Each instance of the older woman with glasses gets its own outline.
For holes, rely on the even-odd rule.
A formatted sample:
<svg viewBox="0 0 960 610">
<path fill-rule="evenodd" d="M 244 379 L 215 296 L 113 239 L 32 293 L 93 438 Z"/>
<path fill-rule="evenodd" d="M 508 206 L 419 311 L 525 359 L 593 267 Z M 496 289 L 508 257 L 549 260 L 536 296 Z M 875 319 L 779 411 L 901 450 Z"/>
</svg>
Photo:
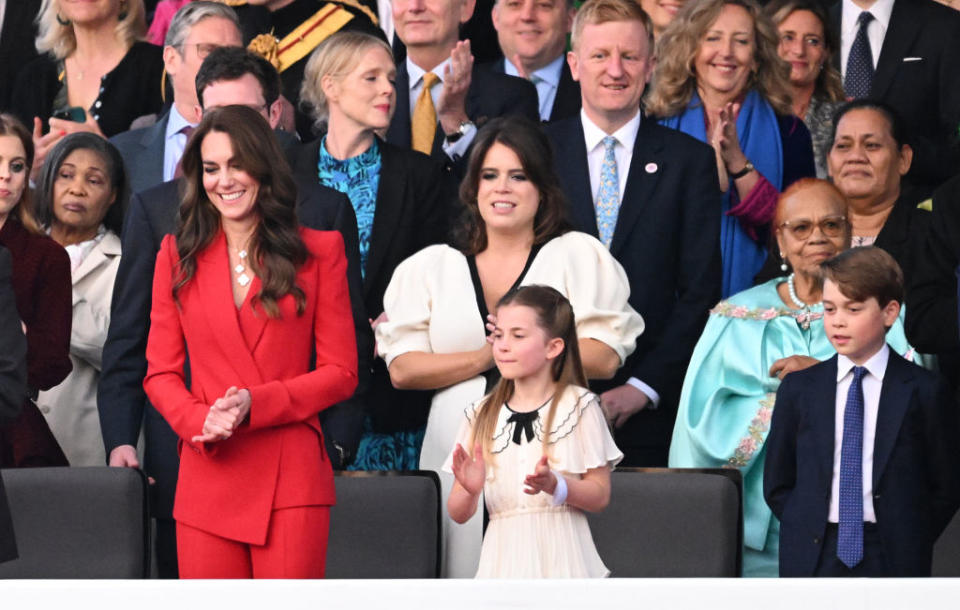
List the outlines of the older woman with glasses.
<svg viewBox="0 0 960 610">
<path fill-rule="evenodd" d="M 763 499 L 764 446 L 780 380 L 787 374 L 833 356 L 834 350 L 823 329 L 823 310 L 819 272 L 819 263 L 850 247 L 851 230 L 845 197 L 831 184 L 818 179 L 803 179 L 793 184 L 779 198 L 774 219 L 776 242 L 784 260 L 782 276 L 741 292 L 719 303 L 713 310 L 693 354 L 683 386 L 670 451 L 670 467 L 736 467 L 744 476 L 744 576 L 778 576 L 779 524 Z M 904 334 L 902 319 L 898 319 L 887 335 L 887 341 L 898 353 L 913 356 Z"/>
</svg>

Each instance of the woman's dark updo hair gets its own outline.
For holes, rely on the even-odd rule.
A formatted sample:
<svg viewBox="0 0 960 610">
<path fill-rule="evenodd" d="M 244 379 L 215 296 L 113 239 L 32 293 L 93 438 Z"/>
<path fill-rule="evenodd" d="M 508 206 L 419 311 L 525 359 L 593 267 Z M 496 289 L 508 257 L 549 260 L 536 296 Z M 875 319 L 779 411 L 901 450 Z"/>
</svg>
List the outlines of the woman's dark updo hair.
<svg viewBox="0 0 960 610">
<path fill-rule="evenodd" d="M 121 231 L 125 208 L 128 197 L 128 184 L 121 155 L 113 144 L 99 136 L 88 132 L 77 132 L 65 136 L 51 151 L 45 161 L 37 184 L 34 210 L 37 221 L 44 227 L 50 227 L 54 219 L 53 209 L 54 187 L 60 170 L 67 157 L 77 150 L 91 150 L 102 160 L 112 191 L 116 198 L 114 202 L 108 209 L 102 222 L 107 229 L 119 235 Z"/>
<path fill-rule="evenodd" d="M 181 162 L 185 185 L 179 213 L 176 241 L 180 262 L 174 273 L 174 295 L 191 280 L 196 271 L 198 254 L 211 243 L 221 228 L 220 213 L 209 199 L 203 185 L 201 145 L 207 135 L 214 132 L 226 134 L 230 139 L 233 151 L 232 162 L 259 182 L 256 205 L 259 221 L 248 246 L 250 268 L 261 280 L 261 289 L 252 302 L 261 305 L 269 317 L 279 317 L 278 300 L 288 294 L 294 295 L 298 314 L 302 314 L 306 306 L 306 295 L 295 282 L 297 269 L 307 260 L 308 252 L 299 232 L 295 208 L 297 191 L 291 169 L 267 121 L 256 111 L 245 106 L 233 105 L 208 110 L 187 143 Z"/>
<path fill-rule="evenodd" d="M 538 209 L 534 219 L 534 245 L 540 245 L 573 229 L 567 219 L 567 203 L 553 168 L 553 155 L 550 143 L 538 124 L 520 116 L 509 116 L 492 120 L 479 130 L 469 158 L 467 172 L 460 186 L 460 200 L 463 207 L 460 221 L 454 233 L 455 243 L 465 255 L 476 255 L 487 248 L 487 237 L 485 223 L 480 214 L 477 199 L 483 164 L 490 149 L 495 143 L 500 143 L 513 151 L 519 159 L 527 178 L 539 192 L 540 200 Z"/>
</svg>

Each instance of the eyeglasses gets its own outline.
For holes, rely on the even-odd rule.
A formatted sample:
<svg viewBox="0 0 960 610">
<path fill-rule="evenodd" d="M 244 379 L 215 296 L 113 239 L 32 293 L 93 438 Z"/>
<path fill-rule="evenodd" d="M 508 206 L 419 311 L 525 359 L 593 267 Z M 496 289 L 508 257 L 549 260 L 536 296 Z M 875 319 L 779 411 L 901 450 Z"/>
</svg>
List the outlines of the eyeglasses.
<svg viewBox="0 0 960 610">
<path fill-rule="evenodd" d="M 223 45 L 211 43 L 184 43 L 181 47 L 196 47 L 196 52 L 199 59 L 204 59 L 213 51 Z"/>
<path fill-rule="evenodd" d="M 847 226 L 847 220 L 845 216 L 828 216 L 816 223 L 808 219 L 798 219 L 781 223 L 778 228 L 788 230 L 793 238 L 800 240 L 806 240 L 812 235 L 814 227 L 819 227 L 821 233 L 827 237 L 838 237 L 843 233 Z"/>
</svg>

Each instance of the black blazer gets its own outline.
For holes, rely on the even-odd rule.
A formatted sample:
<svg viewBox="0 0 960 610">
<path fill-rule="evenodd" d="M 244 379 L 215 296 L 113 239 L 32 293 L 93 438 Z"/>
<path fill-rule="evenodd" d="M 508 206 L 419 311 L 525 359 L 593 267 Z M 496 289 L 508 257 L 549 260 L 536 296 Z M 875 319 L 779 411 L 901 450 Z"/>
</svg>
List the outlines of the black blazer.
<svg viewBox="0 0 960 610">
<path fill-rule="evenodd" d="M 877 64 L 870 97 L 886 102 L 898 111 L 908 130 L 908 137 L 916 153 L 907 178 L 914 183 L 936 186 L 960 171 L 960 142 L 956 136 L 960 118 L 960 37 L 960 13 L 930 0 L 896 0 Z M 840 2 L 832 5 L 830 14 L 834 31 L 840 32 L 842 11 Z M 840 68 L 840 52 L 834 55 L 835 65 Z"/>
<path fill-rule="evenodd" d="M 450 172 L 433 159 L 413 150 L 401 148 L 380 140 L 381 167 L 370 246 L 363 283 L 363 302 L 369 317 L 374 318 L 383 312 L 383 295 L 396 267 L 404 260 L 424 247 L 445 241 L 456 207 L 452 198 L 456 188 Z M 363 402 L 379 428 L 385 426 L 389 429 L 410 429 L 424 422 L 429 404 L 424 393 L 398 392 L 392 388 L 383 360 L 378 358 L 372 362 L 371 391 Z M 292 161 L 294 172 L 300 180 L 318 183 L 317 166 L 322 138 L 302 146 Z M 397 408 L 398 400 L 404 400 L 404 409 Z"/>
<path fill-rule="evenodd" d="M 19 413 L 21 407 L 27 396 L 26 349 L 26 342 L 20 323 L 12 283 L 12 266 L 10 252 L 0 245 L 0 422 L 13 421 Z M 0 478 L 0 562 L 17 558 L 17 552 L 9 510 L 4 490 L 2 478 Z"/>
<path fill-rule="evenodd" d="M 124 223 L 122 241 L 124 253 L 117 274 L 111 308 L 111 322 L 103 352 L 102 369 L 98 390 L 98 406 L 103 437 L 107 454 L 120 444 L 136 445 L 142 420 L 146 442 L 144 470 L 156 479 L 157 504 L 155 517 L 171 519 L 178 468 L 177 437 L 163 418 L 147 401 L 142 385 L 147 368 L 145 349 L 149 331 L 153 275 L 157 252 L 164 236 L 175 231 L 178 204 L 180 200 L 179 181 L 170 181 L 133 196 Z M 348 262 L 348 276 L 361 369 L 367 371 L 373 348 L 372 336 L 361 298 L 357 228 L 352 207 L 345 195 L 319 185 L 298 180 L 297 212 L 301 223 L 309 228 L 340 231 L 344 238 Z M 338 453 L 332 443 L 342 442 L 337 430 L 324 426 L 324 434 L 331 460 L 336 464 Z M 342 409 L 338 406 L 325 411 L 326 420 L 335 418 Z M 361 373 L 361 384 L 369 381 Z"/>
<path fill-rule="evenodd" d="M 568 64 L 564 58 L 562 65 L 561 76 L 548 122 L 552 122 L 578 115 L 581 107 L 581 94 L 579 84 L 573 78 Z M 505 59 L 501 58 L 492 64 L 491 69 L 498 73 L 505 74 Z"/>
<path fill-rule="evenodd" d="M 881 390 L 873 455 L 873 500 L 884 556 L 891 576 L 930 576 L 933 545 L 960 505 L 960 454 L 956 450 L 958 435 L 956 408 L 945 385 L 936 375 L 905 360 L 891 350 Z M 785 377 L 778 390 L 770 431 L 765 444 L 764 497 L 780 522 L 780 576 L 810 577 L 815 573 L 828 518 L 834 460 L 837 356 Z"/>
<path fill-rule="evenodd" d="M 36 28 L 34 22 L 41 4 L 40 0 L 18 0 L 7 2 L 0 37 L 0 111 L 8 111 L 15 79 L 20 68 L 38 55 L 35 46 Z M 32 123 L 26 126 L 32 131 Z"/>
<path fill-rule="evenodd" d="M 628 455 L 631 447 L 659 448 L 665 461 L 686 366 L 707 318 L 707 311 L 720 299 L 721 269 L 719 243 L 721 203 L 713 149 L 685 134 L 659 125 L 645 116 L 640 124 L 624 194 L 610 250 L 626 271 L 631 288 L 630 303 L 645 320 L 645 332 L 638 338 L 637 347 L 611 383 L 593 384 L 599 392 L 624 383 L 632 375 L 655 389 L 662 399 L 657 410 L 646 409 L 631 418 L 616 434 L 617 443 Z M 582 123 L 578 116 L 544 126 L 554 145 L 556 172 L 569 202 L 571 219 L 576 229 L 598 237 Z"/>
<path fill-rule="evenodd" d="M 466 114 L 479 128 L 489 119 L 515 114 L 523 115 L 533 121 L 539 121 L 539 115 L 536 90 L 532 83 L 520 78 L 496 73 L 487 65 L 474 64 L 466 102 Z M 386 141 L 401 148 L 410 149 L 412 145 L 410 95 L 410 83 L 405 60 L 398 63 L 396 79 L 397 101 L 394 115 L 386 135 Z M 444 152 L 442 147 L 445 136 L 438 123 L 431 156 L 439 162 L 449 167 L 451 161 Z M 461 160 L 456 169 L 461 175 L 466 160 Z"/>
</svg>

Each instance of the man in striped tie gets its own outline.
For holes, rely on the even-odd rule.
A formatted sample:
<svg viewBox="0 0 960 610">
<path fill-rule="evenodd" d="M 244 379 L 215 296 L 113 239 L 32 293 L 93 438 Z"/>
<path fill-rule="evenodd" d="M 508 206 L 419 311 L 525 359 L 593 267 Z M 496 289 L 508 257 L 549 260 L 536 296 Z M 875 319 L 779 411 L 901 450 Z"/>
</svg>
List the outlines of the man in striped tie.
<svg viewBox="0 0 960 610">
<path fill-rule="evenodd" d="M 891 351 L 885 340 L 886 332 L 899 316 L 903 292 L 903 274 L 894 259 L 882 249 L 867 247 L 848 250 L 822 264 L 825 279 L 823 291 L 824 329 L 838 354 L 831 359 L 785 377 L 778 390 L 771 427 L 766 442 L 764 496 L 780 523 L 780 575 L 805 577 L 888 576 L 930 576 L 934 543 L 960 506 L 960 455 L 955 448 L 958 437 L 956 406 L 943 380 Z"/>
</svg>

